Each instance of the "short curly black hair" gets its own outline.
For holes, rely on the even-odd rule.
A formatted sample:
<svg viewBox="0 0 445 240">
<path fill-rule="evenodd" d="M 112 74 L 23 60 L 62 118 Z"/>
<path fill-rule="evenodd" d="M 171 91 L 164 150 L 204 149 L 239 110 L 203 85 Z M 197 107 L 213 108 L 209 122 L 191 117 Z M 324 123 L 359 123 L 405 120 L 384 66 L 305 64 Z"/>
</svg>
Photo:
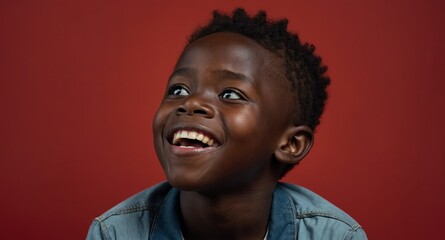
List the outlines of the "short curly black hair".
<svg viewBox="0 0 445 240">
<path fill-rule="evenodd" d="M 328 67 L 321 65 L 321 58 L 315 54 L 315 49 L 314 45 L 307 43 L 301 43 L 297 34 L 292 33 L 287 30 L 288 19 L 283 19 L 275 21 L 268 19 L 265 11 L 260 11 L 254 16 L 249 16 L 244 9 L 238 8 L 233 11 L 232 17 L 215 10 L 211 21 L 205 26 L 199 28 L 188 38 L 188 44 L 208 35 L 219 32 L 232 32 L 241 34 L 254 40 L 265 48 L 283 58 L 286 77 L 292 83 L 292 87 L 297 91 L 295 102 L 297 103 L 298 124 L 308 125 L 313 131 L 320 122 L 320 118 L 323 112 L 327 95 L 326 89 L 330 82 L 330 78 L 325 75 Z"/>
<path fill-rule="evenodd" d="M 326 75 L 327 67 L 322 65 L 321 58 L 315 54 L 315 49 L 314 45 L 307 43 L 302 43 L 297 34 L 287 31 L 288 20 L 284 18 L 280 20 L 272 20 L 268 19 L 265 11 L 259 11 L 255 16 L 249 16 L 244 9 L 238 8 L 233 11 L 232 16 L 227 15 L 215 10 L 211 21 L 205 26 L 198 28 L 190 37 L 188 41 L 188 45 L 201 38 L 214 33 L 223 32 L 234 32 L 245 36 L 254 40 L 266 49 L 276 54 L 283 59 L 285 71 L 285 77 L 291 82 L 292 90 L 296 90 L 294 101 L 296 119 L 295 124 L 309 126 L 313 131 L 320 122 L 320 118 L 323 112 L 327 96 L 326 88 L 330 83 L 330 78 Z M 295 166 L 293 165 L 287 165 L 281 175 L 282 177 Z"/>
</svg>

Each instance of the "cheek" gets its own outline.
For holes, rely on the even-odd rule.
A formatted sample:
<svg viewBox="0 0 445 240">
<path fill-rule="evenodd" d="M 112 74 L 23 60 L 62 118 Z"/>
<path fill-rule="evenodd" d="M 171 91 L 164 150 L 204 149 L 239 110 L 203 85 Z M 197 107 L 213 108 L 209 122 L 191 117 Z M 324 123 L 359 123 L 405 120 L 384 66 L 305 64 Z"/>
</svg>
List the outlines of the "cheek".
<svg viewBox="0 0 445 240">
<path fill-rule="evenodd" d="M 247 139 L 251 139 L 258 131 L 259 124 L 261 121 L 259 112 L 255 109 L 242 109 L 235 112 L 230 112 L 226 117 L 226 126 L 231 138 L 235 141 L 243 141 Z"/>
<path fill-rule="evenodd" d="M 168 105 L 164 104 L 161 104 L 154 116 L 153 120 L 152 129 L 153 139 L 155 148 L 158 155 L 158 156 L 161 154 L 163 142 L 163 133 L 164 127 L 171 113 L 171 109 Z"/>
<path fill-rule="evenodd" d="M 243 154 L 252 154 L 256 155 L 260 153 L 268 156 L 275 150 L 276 144 L 283 130 L 283 111 L 277 111 L 281 106 L 275 106 L 272 109 L 267 106 L 261 105 L 254 105 L 241 109 L 237 109 L 237 111 L 226 111 L 226 126 L 234 147 L 242 146 Z"/>
<path fill-rule="evenodd" d="M 163 132 L 164 126 L 171 112 L 170 108 L 168 107 L 163 103 L 162 103 L 155 114 L 153 120 L 152 128 L 153 136 L 153 141 L 156 153 L 159 161 L 164 169 L 164 170 L 168 170 L 165 162 L 165 153 L 163 147 Z"/>
<path fill-rule="evenodd" d="M 156 133 L 161 130 L 161 129 L 165 123 L 168 117 L 172 111 L 170 106 L 167 105 L 169 104 L 162 103 L 159 107 L 157 111 L 154 116 L 153 121 L 152 128 L 153 126 L 153 133 Z"/>
</svg>

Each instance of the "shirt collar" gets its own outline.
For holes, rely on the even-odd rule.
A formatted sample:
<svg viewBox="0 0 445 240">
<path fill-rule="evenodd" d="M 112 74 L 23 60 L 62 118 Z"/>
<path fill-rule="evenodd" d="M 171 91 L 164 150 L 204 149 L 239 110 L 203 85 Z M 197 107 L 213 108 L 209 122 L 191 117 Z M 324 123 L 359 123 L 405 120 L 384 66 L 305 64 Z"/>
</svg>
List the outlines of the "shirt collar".
<svg viewBox="0 0 445 240">
<path fill-rule="evenodd" d="M 279 182 L 274 191 L 269 224 L 266 238 L 273 239 L 297 239 L 297 233 L 295 219 L 296 211 L 292 200 L 289 194 L 281 186 Z M 179 195 L 179 190 L 172 188 L 168 193 L 161 204 L 159 210 L 154 218 L 154 223 L 152 229 L 150 230 L 151 234 L 151 239 L 182 239 L 180 218 Z"/>
<path fill-rule="evenodd" d="M 268 239 L 297 239 L 297 226 L 295 220 L 296 210 L 294 206 L 293 201 L 291 197 L 286 190 L 282 187 L 280 183 L 277 183 L 273 196 L 272 205 L 270 216 L 268 232 Z"/>
<path fill-rule="evenodd" d="M 168 193 L 161 204 L 159 210 L 154 218 L 154 223 L 152 224 L 151 235 L 150 239 L 181 239 L 181 226 L 180 221 L 179 192 L 176 188 L 172 188 Z"/>
</svg>

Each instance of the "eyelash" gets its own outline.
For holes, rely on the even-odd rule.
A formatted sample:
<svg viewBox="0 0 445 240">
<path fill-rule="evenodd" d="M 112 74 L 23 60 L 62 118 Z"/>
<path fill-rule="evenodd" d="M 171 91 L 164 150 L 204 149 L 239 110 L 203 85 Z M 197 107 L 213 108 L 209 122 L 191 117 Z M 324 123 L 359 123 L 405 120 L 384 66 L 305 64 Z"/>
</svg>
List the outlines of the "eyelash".
<svg viewBox="0 0 445 240">
<path fill-rule="evenodd" d="M 190 94 L 190 91 L 184 86 L 180 84 L 175 84 L 171 86 L 168 90 L 168 95 L 179 96 L 185 96 Z M 182 93 L 180 92 L 179 91 L 180 94 L 176 94 L 179 93 L 177 92 L 178 90 L 181 91 L 185 91 L 188 94 L 184 95 L 186 94 L 181 94 Z"/>
<path fill-rule="evenodd" d="M 219 97 L 225 100 L 233 101 L 240 100 L 246 100 L 246 97 L 240 92 L 236 90 L 232 89 L 225 89 L 218 95 Z M 235 94 L 237 98 L 233 99 L 229 98 L 226 98 L 223 96 L 227 94 L 229 94 L 233 96 L 233 94 Z"/>
</svg>

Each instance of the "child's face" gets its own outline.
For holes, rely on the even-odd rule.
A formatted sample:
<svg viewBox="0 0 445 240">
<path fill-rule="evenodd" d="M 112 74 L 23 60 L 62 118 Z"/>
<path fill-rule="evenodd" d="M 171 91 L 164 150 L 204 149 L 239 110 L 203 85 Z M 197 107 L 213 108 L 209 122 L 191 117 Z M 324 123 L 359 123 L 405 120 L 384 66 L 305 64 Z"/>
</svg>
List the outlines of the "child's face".
<svg viewBox="0 0 445 240">
<path fill-rule="evenodd" d="M 166 94 L 155 116 L 153 123 L 154 142 L 157 154 L 166 174 L 168 181 L 174 186 L 184 190 L 201 191 L 224 191 L 259 183 L 272 175 L 272 161 L 274 152 L 278 146 L 278 140 L 290 122 L 291 102 L 291 94 L 287 85 L 287 80 L 277 79 L 283 67 L 279 58 L 252 40 L 239 34 L 225 32 L 213 34 L 197 40 L 187 47 L 181 56 L 168 82 Z"/>
</svg>

